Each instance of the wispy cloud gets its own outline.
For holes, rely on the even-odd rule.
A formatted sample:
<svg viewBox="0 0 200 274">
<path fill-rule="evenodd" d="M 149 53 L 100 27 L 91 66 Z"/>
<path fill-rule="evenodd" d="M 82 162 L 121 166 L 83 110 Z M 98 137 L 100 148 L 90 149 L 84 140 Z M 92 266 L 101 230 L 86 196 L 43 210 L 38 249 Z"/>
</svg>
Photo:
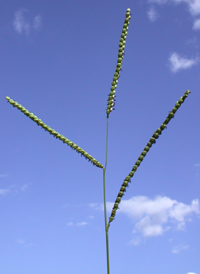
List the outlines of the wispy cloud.
<svg viewBox="0 0 200 274">
<path fill-rule="evenodd" d="M 180 251 L 185 250 L 189 248 L 189 247 L 190 246 L 181 244 L 177 246 L 174 246 L 174 248 L 173 246 L 172 253 L 178 254 L 176 253 L 180 253 Z"/>
<path fill-rule="evenodd" d="M 194 21 L 193 28 L 195 30 L 200 30 L 200 19 L 198 19 Z"/>
<path fill-rule="evenodd" d="M 21 187 L 21 191 L 26 191 L 28 189 L 28 185 L 26 184 L 25 184 Z"/>
<path fill-rule="evenodd" d="M 157 20 L 158 16 L 158 14 L 155 9 L 154 7 L 151 7 L 147 13 L 148 16 L 151 22 L 152 21 L 153 22 Z"/>
<path fill-rule="evenodd" d="M 74 223 L 70 221 L 70 222 L 67 223 L 67 226 L 74 226 L 72 225 L 80 226 L 84 226 L 88 224 L 87 222 L 82 222 L 74 224 Z"/>
<path fill-rule="evenodd" d="M 180 70 L 184 69 L 188 69 L 195 65 L 199 62 L 199 60 L 198 58 L 192 59 L 188 59 L 180 56 L 176 53 L 172 53 L 169 58 L 169 60 L 168 58 L 170 68 L 172 72 L 176 73 L 177 72 Z"/>
<path fill-rule="evenodd" d="M 1 179 L 2 178 L 10 176 L 7 174 L 0 174 Z"/>
<path fill-rule="evenodd" d="M 25 32 L 27 36 L 29 33 L 30 27 L 29 23 L 25 20 L 24 15 L 25 12 L 29 12 L 28 11 L 27 9 L 22 9 L 18 10 L 15 14 L 15 18 L 13 23 L 15 31 L 16 30 L 19 34 L 23 34 L 21 33 Z"/>
<path fill-rule="evenodd" d="M 33 24 L 33 28 L 35 29 L 39 29 L 42 25 L 42 17 L 38 15 L 39 16 L 35 16 Z"/>
<path fill-rule="evenodd" d="M 145 196 L 137 196 L 127 200 L 121 201 L 120 206 L 118 213 L 122 213 L 127 215 L 134 225 L 133 233 L 136 234 L 136 237 L 132 243 L 132 244 L 136 245 L 140 243 L 140 236 L 146 238 L 150 237 L 163 235 L 167 231 L 171 229 L 171 224 L 175 225 L 175 230 L 184 230 L 185 228 L 186 221 L 191 221 L 191 215 L 194 214 L 200 215 L 199 203 L 198 199 L 192 201 L 190 205 L 184 204 L 175 200 L 173 200 L 168 197 L 156 196 L 153 200 Z M 107 202 L 107 209 L 111 212 L 113 205 L 111 202 Z M 103 205 L 94 208 L 99 210 L 103 210 Z"/>
<path fill-rule="evenodd" d="M 72 226 L 73 224 L 73 222 L 69 222 L 68 221 L 67 226 Z"/>
<path fill-rule="evenodd" d="M 35 244 L 29 243 L 25 243 L 27 242 L 23 239 L 19 239 L 17 240 L 18 244 L 23 245 L 21 246 L 26 247 L 35 246 Z"/>
<path fill-rule="evenodd" d="M 193 17 L 198 16 L 200 13 L 200 0 L 148 0 L 149 3 L 153 3 L 161 5 L 172 2 L 177 5 L 183 3 L 187 5 L 188 11 Z M 194 30 L 200 29 L 199 24 L 199 19 L 197 20 L 195 20 L 193 27 Z"/>
<path fill-rule="evenodd" d="M 176 4 L 186 3 L 188 7 L 188 11 L 192 14 L 191 15 L 195 16 L 199 14 L 200 14 L 200 1 L 198 0 L 150 0 L 147 2 L 152 3 L 163 4 L 171 2 L 174 2 Z"/>
<path fill-rule="evenodd" d="M 0 195 L 5 195 L 9 193 L 10 191 L 9 187 L 8 189 L 0 189 Z"/>
<path fill-rule="evenodd" d="M 23 9 L 19 9 L 15 14 L 15 18 L 14 19 L 13 24 L 15 31 L 21 35 L 24 33 L 29 36 L 31 28 L 35 29 L 39 29 L 42 25 L 42 17 L 38 15 L 34 17 L 33 22 L 33 24 L 30 24 L 29 21 L 30 21 L 29 18 L 25 18 L 25 14 L 27 14 L 28 10 L 24 8 Z"/>
<path fill-rule="evenodd" d="M 75 225 L 80 226 L 84 226 L 88 224 L 87 222 L 80 222 L 82 223 L 78 223 Z"/>
</svg>

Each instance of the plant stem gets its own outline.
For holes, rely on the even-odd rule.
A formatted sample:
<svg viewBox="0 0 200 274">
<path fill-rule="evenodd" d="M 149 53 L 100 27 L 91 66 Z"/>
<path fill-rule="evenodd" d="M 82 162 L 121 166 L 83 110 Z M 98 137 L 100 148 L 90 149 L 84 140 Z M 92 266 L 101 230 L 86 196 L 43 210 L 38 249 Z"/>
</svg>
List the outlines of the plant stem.
<svg viewBox="0 0 200 274">
<path fill-rule="evenodd" d="M 105 167 L 103 169 L 103 184 L 104 200 L 104 210 L 105 224 L 106 240 L 106 247 L 107 263 L 107 274 L 110 274 L 109 263 L 109 247 L 108 232 L 107 219 L 106 202 L 106 197 L 105 180 L 105 176 L 107 164 L 107 155 L 108 139 L 108 115 L 107 117 L 107 121 L 106 138 L 106 152 Z"/>
</svg>

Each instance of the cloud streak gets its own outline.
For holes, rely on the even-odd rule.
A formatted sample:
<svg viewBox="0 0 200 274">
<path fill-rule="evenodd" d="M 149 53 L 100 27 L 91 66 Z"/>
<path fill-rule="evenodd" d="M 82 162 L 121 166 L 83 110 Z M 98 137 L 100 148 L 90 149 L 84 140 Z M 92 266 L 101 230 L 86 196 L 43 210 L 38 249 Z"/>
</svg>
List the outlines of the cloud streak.
<svg viewBox="0 0 200 274">
<path fill-rule="evenodd" d="M 27 9 L 23 8 L 24 9 L 20 9 L 15 13 L 15 17 L 13 23 L 14 28 L 17 33 L 21 35 L 25 33 L 25 35 L 29 36 L 28 35 L 30 34 L 31 28 L 38 30 L 42 25 L 42 17 L 38 15 L 34 17 L 33 22 L 33 24 L 30 24 L 28 20 L 25 17 L 25 13 L 29 12 L 28 11 Z"/>
<path fill-rule="evenodd" d="M 199 60 L 198 58 L 193 59 L 189 59 L 182 57 L 176 53 L 172 53 L 169 58 L 169 60 L 168 58 L 169 64 L 171 71 L 175 73 L 183 69 L 188 69 L 197 64 Z"/>
<path fill-rule="evenodd" d="M 190 12 L 192 16 L 195 16 L 200 14 L 200 1 L 198 0 L 169 0 L 171 1 L 167 0 L 150 0 L 147 2 L 151 3 L 155 3 L 160 5 L 170 2 L 174 2 L 176 4 L 186 3 L 188 7 L 188 11 Z"/>
<path fill-rule="evenodd" d="M 173 2 L 175 5 L 183 3 L 187 5 L 188 12 L 192 15 L 191 16 L 195 17 L 199 15 L 200 15 L 200 0 L 148 0 L 149 3 L 152 3 L 162 5 L 164 4 Z M 194 22 L 193 26 L 193 30 L 199 30 L 200 28 L 200 19 L 196 19 Z M 153 10 L 149 9 L 151 10 L 147 13 L 150 20 L 153 21 L 155 16 Z M 153 20 L 150 19 L 152 18 Z"/>
<path fill-rule="evenodd" d="M 27 36 L 29 33 L 30 27 L 29 23 L 25 20 L 24 15 L 24 13 L 28 11 L 27 9 L 22 9 L 18 10 L 15 14 L 15 18 L 13 22 L 13 24 L 15 31 L 19 33 L 20 34 L 22 34 L 24 31 Z"/>
<path fill-rule="evenodd" d="M 157 20 L 158 16 L 158 15 L 156 11 L 152 6 L 147 13 L 148 16 L 151 22 L 152 21 L 153 22 Z"/>
<path fill-rule="evenodd" d="M 200 19 L 199 19 L 195 20 L 195 21 L 193 25 L 193 29 L 196 30 L 200 30 Z"/>
<path fill-rule="evenodd" d="M 9 193 L 10 191 L 10 189 L 0 189 L 0 195 L 4 195 L 3 196 Z"/>
<path fill-rule="evenodd" d="M 35 16 L 33 24 L 33 28 L 35 29 L 39 29 L 42 25 L 42 17 L 38 15 L 39 16 Z"/>
</svg>

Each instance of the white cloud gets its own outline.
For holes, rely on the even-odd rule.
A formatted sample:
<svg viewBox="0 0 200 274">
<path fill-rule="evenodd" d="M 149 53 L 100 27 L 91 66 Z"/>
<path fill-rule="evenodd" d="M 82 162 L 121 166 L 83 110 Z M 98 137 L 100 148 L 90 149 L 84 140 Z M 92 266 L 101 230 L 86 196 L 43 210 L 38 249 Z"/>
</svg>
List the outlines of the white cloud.
<svg viewBox="0 0 200 274">
<path fill-rule="evenodd" d="M 155 3 L 161 5 L 166 3 L 170 3 L 173 2 L 175 4 L 179 4 L 183 3 L 187 5 L 188 10 L 190 14 L 194 17 L 200 14 L 200 0 L 148 0 L 149 3 Z M 194 30 L 200 29 L 200 24 L 199 19 L 195 21 L 193 27 Z"/>
<path fill-rule="evenodd" d="M 79 222 L 81 223 L 76 223 L 76 226 L 84 226 L 88 224 L 87 222 Z M 75 224 L 73 222 L 69 222 L 68 221 L 67 226 L 72 226 Z"/>
<path fill-rule="evenodd" d="M 38 15 L 39 16 L 35 16 L 33 24 L 33 28 L 35 29 L 39 29 L 42 25 L 42 17 Z"/>
<path fill-rule="evenodd" d="M 193 200 L 190 205 L 187 205 L 171 199 L 165 196 L 156 196 L 153 200 L 145 196 L 137 196 L 131 198 L 128 200 L 122 200 L 120 204 L 120 209 L 118 209 L 117 214 L 120 213 L 126 214 L 133 223 L 134 227 L 133 233 L 139 235 L 143 237 L 150 237 L 162 235 L 167 231 L 170 230 L 172 225 L 175 225 L 176 230 L 184 230 L 186 221 L 191 221 L 191 215 L 194 214 L 200 215 L 199 202 L 198 200 Z M 113 207 L 113 203 L 107 201 L 107 208 L 110 213 Z M 140 243 L 140 237 L 136 236 L 133 244 L 136 245 Z M 99 207 L 98 205 L 95 209 L 99 209 L 103 210 L 103 204 Z"/>
<path fill-rule="evenodd" d="M 182 2 L 186 2 L 188 5 L 190 13 L 194 16 L 198 15 L 199 13 L 200 15 L 200 1 L 198 0 L 182 0 Z"/>
<path fill-rule="evenodd" d="M 198 273 L 191 272 L 186 273 L 189 274 L 196 274 Z"/>
<path fill-rule="evenodd" d="M 195 16 L 199 14 L 200 14 L 200 1 L 198 0 L 149 0 L 148 2 L 152 3 L 156 3 L 162 5 L 160 4 L 164 4 L 168 2 L 174 2 L 175 4 L 186 3 L 188 7 L 188 9 L 191 14 L 191 15 Z"/>
<path fill-rule="evenodd" d="M 27 12 L 27 9 L 22 9 L 18 10 L 15 14 L 15 18 L 13 23 L 14 27 L 15 30 L 20 34 L 22 34 L 23 30 L 28 36 L 29 32 L 30 26 L 28 22 L 27 23 L 24 17 L 24 13 Z"/>
<path fill-rule="evenodd" d="M 195 30 L 200 30 L 200 19 L 198 19 L 194 21 L 193 28 Z"/>
<path fill-rule="evenodd" d="M 10 192 L 10 189 L 0 189 L 0 195 L 5 195 Z"/>
<path fill-rule="evenodd" d="M 173 247 L 172 252 L 173 253 L 177 253 L 175 254 L 180 253 L 181 250 L 185 250 L 189 248 L 189 246 L 188 245 L 184 245 L 180 244 L 181 245 L 175 246 Z"/>
<path fill-rule="evenodd" d="M 190 68 L 198 63 L 198 58 L 192 59 L 186 59 L 188 58 L 181 57 L 176 53 L 172 53 L 169 58 L 169 62 L 170 68 L 172 72 L 176 72 L 182 69 L 186 69 Z"/>
<path fill-rule="evenodd" d="M 23 8 L 24 9 L 20 9 L 15 13 L 15 17 L 13 23 L 13 24 L 15 31 L 21 35 L 24 33 L 27 35 L 29 35 L 32 27 L 34 29 L 36 30 L 39 29 L 42 25 L 42 17 L 38 15 L 34 17 L 33 21 L 33 25 L 30 24 L 28 19 L 25 18 L 25 13 L 29 12 L 28 11 L 27 9 Z"/>
<path fill-rule="evenodd" d="M 28 185 L 26 184 L 25 184 L 21 187 L 21 191 L 26 191 L 28 189 Z"/>
<path fill-rule="evenodd" d="M 89 206 L 93 208 L 95 208 L 99 205 L 96 203 L 90 203 Z"/>
<path fill-rule="evenodd" d="M 25 243 L 27 242 L 23 239 L 18 239 L 17 242 L 24 247 L 36 246 L 34 245 L 36 244 L 29 243 Z"/>
<path fill-rule="evenodd" d="M 151 7 L 147 13 L 148 16 L 151 22 L 152 20 L 152 22 L 156 21 L 156 20 L 158 17 L 158 15 L 155 9 L 156 8 Z"/>
<path fill-rule="evenodd" d="M 78 223 L 75 225 L 79 226 L 83 226 L 89 224 L 86 222 L 80 222 L 82 223 Z"/>
</svg>

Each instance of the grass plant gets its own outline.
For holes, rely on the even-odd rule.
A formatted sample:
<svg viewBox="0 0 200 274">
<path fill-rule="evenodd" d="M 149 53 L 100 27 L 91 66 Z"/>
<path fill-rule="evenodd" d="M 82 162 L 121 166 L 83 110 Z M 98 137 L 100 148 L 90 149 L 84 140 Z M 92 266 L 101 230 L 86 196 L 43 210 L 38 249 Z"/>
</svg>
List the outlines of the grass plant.
<svg viewBox="0 0 200 274">
<path fill-rule="evenodd" d="M 121 70 L 122 66 L 122 61 L 124 57 L 124 54 L 129 22 L 131 18 L 131 13 L 128 7 L 126 14 L 124 23 L 120 39 L 119 46 L 117 63 L 108 98 L 106 113 L 107 117 L 106 138 L 106 143 L 105 164 L 104 166 L 98 161 L 88 153 L 77 145 L 53 129 L 48 126 L 40 119 L 21 105 L 15 101 L 6 96 L 7 101 L 12 105 L 17 108 L 36 123 L 55 137 L 65 143 L 69 146 L 74 150 L 82 155 L 94 165 L 99 168 L 102 168 L 103 172 L 103 182 L 104 204 L 105 231 L 106 237 L 106 247 L 107 269 L 107 274 L 110 274 L 109 257 L 109 240 L 108 236 L 109 228 L 111 223 L 114 219 L 116 215 L 117 210 L 119 209 L 119 205 L 129 183 L 146 155 L 152 146 L 160 136 L 167 125 L 174 116 L 176 112 L 180 107 L 188 96 L 190 92 L 189 90 L 186 90 L 182 97 L 177 101 L 175 105 L 169 113 L 164 121 L 160 126 L 153 134 L 147 143 L 142 152 L 136 161 L 128 175 L 125 178 L 122 184 L 116 199 L 109 219 L 107 219 L 106 200 L 106 175 L 107 161 L 108 139 L 108 125 L 110 114 L 114 109 L 115 101 L 115 96 L 117 85 Z"/>
</svg>

